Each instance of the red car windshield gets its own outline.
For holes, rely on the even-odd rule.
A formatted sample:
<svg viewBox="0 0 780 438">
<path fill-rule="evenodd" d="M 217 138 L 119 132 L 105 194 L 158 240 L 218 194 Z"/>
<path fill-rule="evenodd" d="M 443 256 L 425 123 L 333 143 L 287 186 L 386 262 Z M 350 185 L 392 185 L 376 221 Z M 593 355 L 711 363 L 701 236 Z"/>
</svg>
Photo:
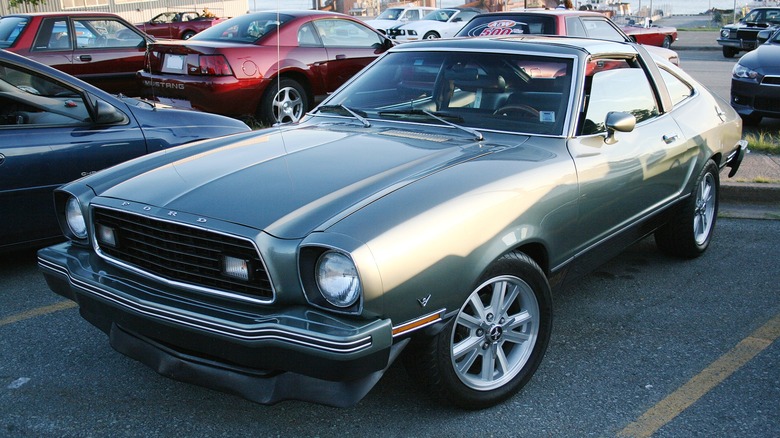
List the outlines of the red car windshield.
<svg viewBox="0 0 780 438">
<path fill-rule="evenodd" d="M 0 48 L 7 48 L 12 46 L 29 21 L 26 17 L 9 16 L 0 18 Z"/>
<path fill-rule="evenodd" d="M 252 44 L 267 35 L 277 30 L 277 27 L 282 26 L 294 18 L 293 16 L 274 13 L 276 12 L 265 12 L 261 13 L 251 14 L 230 19 L 205 30 L 192 37 L 191 40 L 208 41 L 214 41 L 238 43 Z"/>
</svg>

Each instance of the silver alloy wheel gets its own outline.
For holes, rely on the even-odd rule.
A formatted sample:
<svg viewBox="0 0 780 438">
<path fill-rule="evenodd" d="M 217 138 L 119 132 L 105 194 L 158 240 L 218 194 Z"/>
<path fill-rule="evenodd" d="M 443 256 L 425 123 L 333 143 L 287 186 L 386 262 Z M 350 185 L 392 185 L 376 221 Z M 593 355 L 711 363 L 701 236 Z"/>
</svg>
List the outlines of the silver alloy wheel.
<svg viewBox="0 0 780 438">
<path fill-rule="evenodd" d="M 536 343 L 539 332 L 540 320 L 539 304 L 533 290 L 526 282 L 515 276 L 504 275 L 490 279 L 478 287 L 469 297 L 458 313 L 452 333 L 450 356 L 455 373 L 465 385 L 475 390 L 488 391 L 501 387 L 511 381 L 526 365 Z"/>
<path fill-rule="evenodd" d="M 304 110 L 302 97 L 296 89 L 292 87 L 284 87 L 279 89 L 273 101 L 273 108 L 272 108 L 274 119 L 279 123 L 293 123 L 298 121 L 303 116 Z"/>
<path fill-rule="evenodd" d="M 716 197 L 716 190 L 714 178 L 708 171 L 702 179 L 696 192 L 696 201 L 694 215 L 694 236 L 696 244 L 701 245 L 705 243 L 709 236 L 714 221 Z"/>
</svg>

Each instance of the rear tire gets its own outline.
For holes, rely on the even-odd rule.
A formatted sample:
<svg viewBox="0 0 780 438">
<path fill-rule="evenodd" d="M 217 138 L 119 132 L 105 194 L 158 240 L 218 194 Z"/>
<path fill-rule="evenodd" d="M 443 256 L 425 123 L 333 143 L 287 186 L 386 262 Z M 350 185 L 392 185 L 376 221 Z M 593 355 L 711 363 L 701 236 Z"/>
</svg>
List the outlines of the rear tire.
<svg viewBox="0 0 780 438">
<path fill-rule="evenodd" d="M 719 177 L 718 168 L 714 161 L 709 160 L 704 167 L 696 181 L 691 195 L 685 200 L 683 205 L 671 220 L 655 232 L 655 241 L 660 250 L 669 255 L 686 258 L 694 258 L 700 256 L 707 249 L 713 234 L 718 211 Z"/>
<path fill-rule="evenodd" d="M 196 32 L 192 31 L 185 31 L 182 35 L 182 40 L 187 40 L 194 36 Z"/>
<path fill-rule="evenodd" d="M 284 78 L 280 80 L 276 80 L 269 85 L 264 94 L 257 112 L 257 117 L 264 126 L 271 126 L 278 123 L 293 123 L 299 121 L 308 110 L 308 99 L 304 87 L 293 79 Z"/>
<path fill-rule="evenodd" d="M 510 253 L 495 261 L 483 275 L 457 314 L 440 333 L 407 351 L 406 362 L 412 376 L 420 379 L 444 401 L 466 409 L 481 409 L 495 405 L 514 395 L 529 381 L 541 362 L 547 348 L 552 326 L 552 302 L 549 284 L 539 266 L 524 253 Z"/>
</svg>

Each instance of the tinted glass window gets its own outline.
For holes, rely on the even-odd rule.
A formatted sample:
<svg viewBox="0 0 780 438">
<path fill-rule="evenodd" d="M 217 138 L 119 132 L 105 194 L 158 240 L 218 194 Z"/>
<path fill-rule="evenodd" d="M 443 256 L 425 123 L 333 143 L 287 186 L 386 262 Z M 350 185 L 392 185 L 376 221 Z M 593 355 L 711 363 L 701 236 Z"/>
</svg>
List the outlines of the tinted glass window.
<svg viewBox="0 0 780 438">
<path fill-rule="evenodd" d="M 583 19 L 582 23 L 587 33 L 588 37 L 593 38 L 615 41 L 625 41 L 625 38 L 612 24 L 605 20 L 597 19 Z"/>
<path fill-rule="evenodd" d="M 227 20 L 200 32 L 190 39 L 193 40 L 225 41 L 230 42 L 252 44 L 267 35 L 276 31 L 278 26 L 283 26 L 294 17 L 282 14 L 278 15 L 275 13 L 257 13 L 234 18 Z"/>
<path fill-rule="evenodd" d="M 373 117 L 385 119 L 408 120 L 438 124 L 443 123 L 426 112 L 466 127 L 528 133 L 560 135 L 566 120 L 572 79 L 573 59 L 567 58 L 486 53 L 400 52 L 387 55 L 328 102 L 330 107 L 340 104 Z"/>
<path fill-rule="evenodd" d="M 518 34 L 556 34 L 555 21 L 553 17 L 536 15 L 510 15 L 503 17 L 499 15 L 492 15 L 490 16 L 476 17 L 467 24 L 462 30 L 458 32 L 457 36 L 488 36 Z"/>
<path fill-rule="evenodd" d="M 643 69 L 637 68 L 619 68 L 625 61 L 598 61 L 604 68 L 596 67 L 590 79 L 591 83 L 587 100 L 586 116 L 582 124 L 581 133 L 587 135 L 604 132 L 606 131 L 605 124 L 607 113 L 614 111 L 632 113 L 639 123 L 658 116 L 659 112 L 653 90 Z"/>
<path fill-rule="evenodd" d="M 0 48 L 4 48 L 11 47 L 28 23 L 28 19 L 23 17 L 2 17 L 0 20 Z"/>
<path fill-rule="evenodd" d="M 34 50 L 68 50 L 72 49 L 70 33 L 67 20 L 63 18 L 56 19 L 55 18 L 42 20 L 36 39 L 33 46 Z"/>
<path fill-rule="evenodd" d="M 565 33 L 570 36 L 586 37 L 587 34 L 583 25 L 578 17 L 570 17 L 566 19 L 566 24 L 567 28 Z"/>
<path fill-rule="evenodd" d="M 299 29 L 297 38 L 299 46 L 304 47 L 321 47 L 322 45 L 320 42 L 319 38 L 316 34 L 316 31 L 311 23 L 306 23 Z"/>
<path fill-rule="evenodd" d="M 82 19 L 73 21 L 76 35 L 76 43 L 78 48 L 119 48 L 140 47 L 145 39 L 133 29 L 130 29 L 126 23 L 117 20 L 107 19 Z"/>
<path fill-rule="evenodd" d="M 89 120 L 89 113 L 81 95 L 59 83 L 46 77 L 36 75 L 10 65 L 2 65 L 0 69 L 0 129 L 5 128 L 13 129 L 46 125 L 81 125 Z"/>
<path fill-rule="evenodd" d="M 693 88 L 688 84 L 670 72 L 663 68 L 660 69 L 664 81 L 671 97 L 673 104 L 676 105 L 689 97 L 693 94 Z"/>
<path fill-rule="evenodd" d="M 351 21 L 336 19 L 324 19 L 313 22 L 313 23 L 325 47 L 377 48 L 381 45 L 381 39 L 377 34 L 368 28 Z"/>
</svg>

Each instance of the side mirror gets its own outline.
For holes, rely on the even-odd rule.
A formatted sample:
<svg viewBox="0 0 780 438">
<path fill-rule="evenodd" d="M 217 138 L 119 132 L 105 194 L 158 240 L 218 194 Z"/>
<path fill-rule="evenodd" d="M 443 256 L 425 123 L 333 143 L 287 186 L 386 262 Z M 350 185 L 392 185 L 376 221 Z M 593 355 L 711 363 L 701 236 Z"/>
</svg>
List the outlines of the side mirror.
<svg viewBox="0 0 780 438">
<path fill-rule="evenodd" d="M 102 100 L 98 99 L 95 102 L 96 117 L 94 121 L 98 124 L 112 124 L 124 122 L 126 120 L 126 116 L 120 111 L 113 106 Z"/>
<path fill-rule="evenodd" d="M 611 145 L 617 142 L 615 134 L 617 132 L 631 132 L 635 128 L 636 122 L 636 117 L 630 113 L 622 112 L 609 112 L 606 117 L 605 124 L 607 130 L 607 134 L 604 140 L 606 144 Z"/>
</svg>

